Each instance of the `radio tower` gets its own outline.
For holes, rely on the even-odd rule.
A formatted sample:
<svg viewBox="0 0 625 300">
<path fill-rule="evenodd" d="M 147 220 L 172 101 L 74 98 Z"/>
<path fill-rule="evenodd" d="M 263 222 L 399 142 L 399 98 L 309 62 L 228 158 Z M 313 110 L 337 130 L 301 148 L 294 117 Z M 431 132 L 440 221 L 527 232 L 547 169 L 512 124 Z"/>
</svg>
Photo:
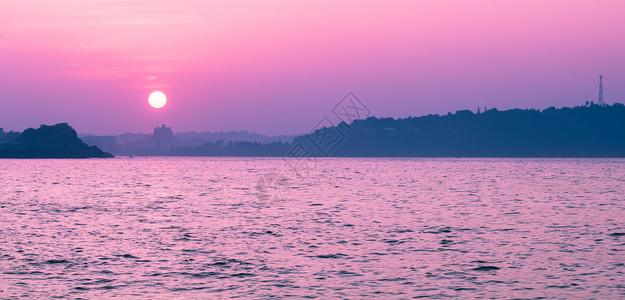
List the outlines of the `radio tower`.
<svg viewBox="0 0 625 300">
<path fill-rule="evenodd" d="M 598 104 L 602 106 L 604 105 L 603 91 L 602 80 L 602 75 L 599 75 L 600 81 L 598 97 Z"/>
</svg>

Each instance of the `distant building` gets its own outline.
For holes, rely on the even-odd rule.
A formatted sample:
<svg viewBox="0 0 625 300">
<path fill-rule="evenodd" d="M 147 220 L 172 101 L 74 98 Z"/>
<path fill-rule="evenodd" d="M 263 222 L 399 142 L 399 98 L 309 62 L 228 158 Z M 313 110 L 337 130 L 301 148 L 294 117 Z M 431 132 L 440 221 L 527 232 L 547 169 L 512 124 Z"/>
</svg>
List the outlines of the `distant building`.
<svg viewBox="0 0 625 300">
<path fill-rule="evenodd" d="M 169 150 L 174 144 L 173 132 L 170 127 L 166 127 L 164 123 L 161 127 L 156 127 L 154 130 L 153 139 L 155 143 L 155 150 Z"/>
</svg>

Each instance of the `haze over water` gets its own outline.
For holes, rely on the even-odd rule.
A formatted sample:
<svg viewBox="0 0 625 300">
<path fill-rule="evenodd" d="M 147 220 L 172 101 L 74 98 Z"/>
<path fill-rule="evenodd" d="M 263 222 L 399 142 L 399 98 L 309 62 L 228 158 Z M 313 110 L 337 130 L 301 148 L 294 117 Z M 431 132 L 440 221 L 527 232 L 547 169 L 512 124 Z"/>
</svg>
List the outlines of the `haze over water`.
<svg viewBox="0 0 625 300">
<path fill-rule="evenodd" d="M 624 221 L 625 159 L 423 159 L 345 158 L 325 159 L 310 177 L 302 181 L 290 178 L 290 192 L 285 200 L 263 201 L 255 195 L 259 175 L 284 172 L 282 159 L 254 158 L 121 158 L 108 160 L 4 160 L 0 166 L 0 298 L 108 298 L 112 296 L 146 298 L 217 298 L 221 297 L 266 298 L 271 296 L 301 298 L 448 298 L 557 298 L 612 299 L 625 297 L 625 230 Z"/>
</svg>

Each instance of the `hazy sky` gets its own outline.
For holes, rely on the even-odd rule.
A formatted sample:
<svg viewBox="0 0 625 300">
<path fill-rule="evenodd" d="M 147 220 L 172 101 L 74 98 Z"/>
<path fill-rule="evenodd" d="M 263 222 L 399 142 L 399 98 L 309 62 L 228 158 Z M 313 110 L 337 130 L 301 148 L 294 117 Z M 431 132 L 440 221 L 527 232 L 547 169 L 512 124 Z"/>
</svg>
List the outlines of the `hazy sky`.
<svg viewBox="0 0 625 300">
<path fill-rule="evenodd" d="M 309 131 L 347 92 L 352 91 L 379 117 L 405 117 L 483 107 L 512 108 L 545 108 L 549 106 L 572 106 L 596 99 L 599 74 L 603 74 L 606 102 L 625 102 L 625 0 L 556 0 L 457 0 L 368 1 L 316 0 L 213 1 L 202 0 L 0 0 L 0 128 L 19 130 L 41 124 L 68 122 L 81 133 L 116 134 L 127 132 L 150 132 L 156 124 L 167 123 L 176 131 L 248 130 L 266 134 L 291 134 Z M 146 103 L 149 92 L 159 89 L 169 96 L 169 103 L 159 111 Z"/>
</svg>

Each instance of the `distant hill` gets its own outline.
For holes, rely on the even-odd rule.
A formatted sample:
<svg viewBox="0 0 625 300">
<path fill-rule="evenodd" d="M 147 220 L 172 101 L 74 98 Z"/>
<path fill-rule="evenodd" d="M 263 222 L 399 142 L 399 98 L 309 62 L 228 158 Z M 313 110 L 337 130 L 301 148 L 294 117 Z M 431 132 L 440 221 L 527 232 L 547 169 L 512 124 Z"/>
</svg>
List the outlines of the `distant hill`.
<svg viewBox="0 0 625 300">
<path fill-rule="evenodd" d="M 618 103 L 610 106 L 590 105 L 559 108 L 551 107 L 542 111 L 534 109 L 515 109 L 503 111 L 493 109 L 477 114 L 467 110 L 445 115 L 431 115 L 399 119 L 371 117 L 365 120 L 356 120 L 351 124 L 342 123 L 335 127 L 320 129 L 309 135 L 298 137 L 291 143 L 275 143 L 265 144 L 245 142 L 229 143 L 209 143 L 195 147 L 178 147 L 169 151 L 170 155 L 215 156 L 316 156 L 405 157 L 625 157 L 625 106 Z"/>
<path fill-rule="evenodd" d="M 258 142 L 262 144 L 266 144 L 274 142 L 291 142 L 296 136 L 289 135 L 269 136 L 247 131 L 230 131 L 226 132 L 187 132 L 175 133 L 174 136 L 176 139 L 185 140 L 188 142 L 182 145 L 189 145 L 201 141 L 200 145 L 209 142 L 215 142 L 221 140 L 228 142 L 232 141 L 233 142 L 239 141 L 244 142 Z"/>
<path fill-rule="evenodd" d="M 233 142 L 245 142 L 267 144 L 277 142 L 291 142 L 296 136 L 281 135 L 277 136 L 269 136 L 246 131 L 230 131 L 226 132 L 188 132 L 174 133 L 172 144 L 176 147 L 197 147 L 209 143 L 214 143 L 221 141 L 226 143 Z M 80 137 L 86 144 L 97 146 L 105 151 L 118 155 L 171 155 L 170 151 L 153 151 L 154 144 L 152 134 L 130 133 L 120 135 L 112 136 L 80 135 Z"/>
<path fill-rule="evenodd" d="M 2 141 L 0 144 L 0 158 L 109 158 L 113 156 L 94 146 L 89 146 L 79 139 L 75 130 L 66 123 L 62 123 L 51 126 L 43 125 L 37 129 L 30 128 L 21 133 L 18 137 L 13 140 L 6 140 L 5 137 L 0 137 Z"/>
</svg>

